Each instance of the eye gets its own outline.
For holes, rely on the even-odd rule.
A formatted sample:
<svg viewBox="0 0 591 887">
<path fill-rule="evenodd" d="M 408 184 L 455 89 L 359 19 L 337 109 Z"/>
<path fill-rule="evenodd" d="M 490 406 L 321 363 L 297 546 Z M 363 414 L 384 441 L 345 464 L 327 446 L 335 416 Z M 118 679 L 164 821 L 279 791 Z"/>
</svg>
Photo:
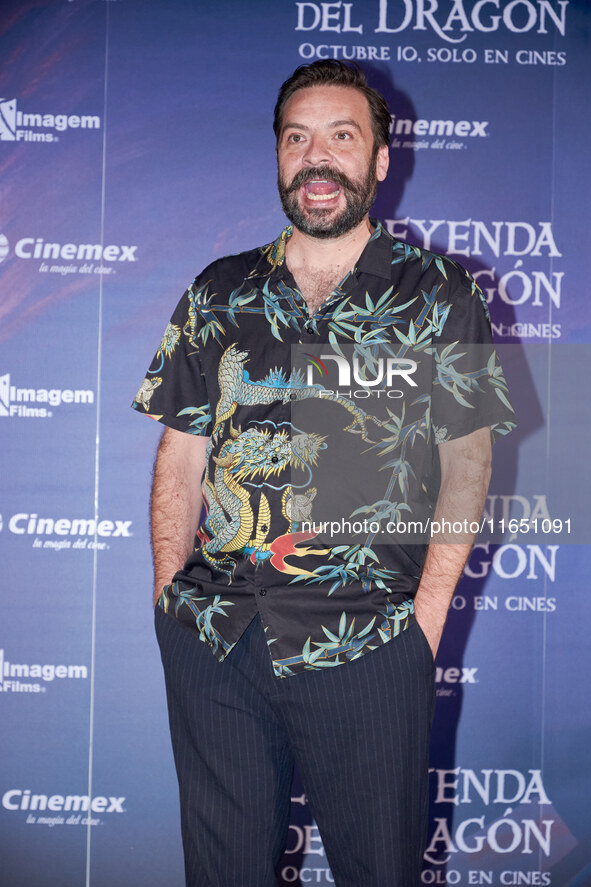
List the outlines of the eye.
<svg viewBox="0 0 591 887">
<path fill-rule="evenodd" d="M 340 131 L 335 134 L 335 138 L 338 140 L 348 140 L 352 138 L 352 134 L 346 131 Z"/>
<path fill-rule="evenodd" d="M 299 143 L 304 140 L 303 139 L 303 135 L 299 133 L 291 133 L 287 138 L 287 142 L 290 143 Z"/>
</svg>

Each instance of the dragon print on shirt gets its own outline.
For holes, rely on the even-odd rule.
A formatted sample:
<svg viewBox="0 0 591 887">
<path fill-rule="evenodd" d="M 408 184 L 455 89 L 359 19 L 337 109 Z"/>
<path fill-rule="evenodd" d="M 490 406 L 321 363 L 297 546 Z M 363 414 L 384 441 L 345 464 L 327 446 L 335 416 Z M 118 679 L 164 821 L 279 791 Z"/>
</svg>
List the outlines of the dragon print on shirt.
<svg viewBox="0 0 591 887">
<path fill-rule="evenodd" d="M 430 508 L 438 488 L 438 445 L 488 424 L 494 437 L 508 433 L 515 424 L 506 385 L 491 338 L 487 304 L 473 279 L 455 261 L 392 239 L 378 222 L 361 258 L 312 317 L 285 262 L 285 245 L 292 231 L 288 226 L 271 245 L 214 262 L 188 287 L 172 317 L 132 406 L 178 431 L 209 437 L 202 485 L 203 507 L 193 553 L 165 590 L 159 605 L 195 630 L 221 660 L 226 657 L 257 610 L 263 621 L 276 676 L 285 677 L 306 670 L 340 665 L 384 644 L 408 626 L 426 549 L 424 539 L 407 546 L 374 529 L 411 516 L 426 501 Z M 388 399 L 378 368 L 381 357 L 420 365 L 420 382 L 400 399 Z M 320 373 L 328 353 L 330 368 L 348 359 L 362 388 L 385 396 L 360 398 Z M 372 527 L 335 540 L 321 525 L 333 505 L 341 518 Z"/>
</svg>

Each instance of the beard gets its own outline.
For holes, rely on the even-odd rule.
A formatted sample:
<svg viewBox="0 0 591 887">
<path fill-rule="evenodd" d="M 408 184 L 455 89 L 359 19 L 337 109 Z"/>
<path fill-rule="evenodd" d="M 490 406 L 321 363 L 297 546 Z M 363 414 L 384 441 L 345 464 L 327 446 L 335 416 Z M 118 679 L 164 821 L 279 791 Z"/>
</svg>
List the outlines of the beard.
<svg viewBox="0 0 591 887">
<path fill-rule="evenodd" d="M 367 174 L 363 180 L 354 182 L 342 173 L 328 166 L 304 169 L 297 173 L 290 185 L 286 186 L 278 173 L 278 190 L 284 212 L 291 223 L 300 231 L 313 237 L 324 239 L 339 237 L 356 227 L 364 220 L 376 197 L 378 185 L 376 173 L 376 163 L 377 149 L 373 150 Z M 343 192 L 346 203 L 345 208 L 335 215 L 335 209 L 320 208 L 301 209 L 298 202 L 298 191 L 305 182 L 316 179 L 332 181 L 339 185 Z"/>
</svg>

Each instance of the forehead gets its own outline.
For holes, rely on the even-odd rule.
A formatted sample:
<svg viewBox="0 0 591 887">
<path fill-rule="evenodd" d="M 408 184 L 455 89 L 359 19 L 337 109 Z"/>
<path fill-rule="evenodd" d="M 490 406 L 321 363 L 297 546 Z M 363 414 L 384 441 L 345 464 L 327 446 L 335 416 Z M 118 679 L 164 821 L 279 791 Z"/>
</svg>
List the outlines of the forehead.
<svg viewBox="0 0 591 887">
<path fill-rule="evenodd" d="M 290 125 L 299 124 L 307 125 L 326 126 L 338 121 L 353 120 L 363 129 L 371 130 L 371 117 L 368 101 L 361 91 L 353 87 L 337 85 L 319 85 L 299 89 L 287 100 L 282 117 L 282 129 Z"/>
</svg>

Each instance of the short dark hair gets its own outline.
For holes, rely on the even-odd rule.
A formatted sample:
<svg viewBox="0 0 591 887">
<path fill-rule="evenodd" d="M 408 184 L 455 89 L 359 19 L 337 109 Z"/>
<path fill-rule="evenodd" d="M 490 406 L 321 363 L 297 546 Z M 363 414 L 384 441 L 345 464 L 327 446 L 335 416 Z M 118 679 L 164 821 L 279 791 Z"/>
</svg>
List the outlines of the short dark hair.
<svg viewBox="0 0 591 887">
<path fill-rule="evenodd" d="M 345 86 L 355 88 L 365 96 L 369 105 L 373 135 L 376 148 L 389 143 L 391 119 L 389 108 L 382 94 L 377 90 L 369 86 L 365 73 L 358 64 L 329 59 L 316 61 L 308 65 L 299 66 L 295 71 L 281 86 L 275 107 L 273 127 L 277 141 L 279 140 L 284 109 L 287 102 L 296 91 L 300 89 L 323 85 Z"/>
</svg>

